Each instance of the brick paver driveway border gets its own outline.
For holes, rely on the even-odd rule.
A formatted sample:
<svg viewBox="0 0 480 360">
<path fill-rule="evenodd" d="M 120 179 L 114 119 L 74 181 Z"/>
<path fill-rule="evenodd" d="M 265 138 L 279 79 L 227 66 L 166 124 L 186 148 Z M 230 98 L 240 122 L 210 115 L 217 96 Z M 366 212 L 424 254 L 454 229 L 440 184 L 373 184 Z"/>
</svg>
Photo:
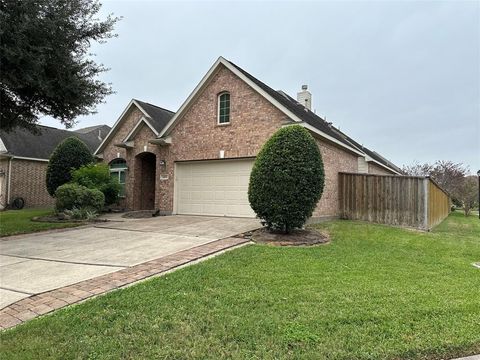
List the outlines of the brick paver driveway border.
<svg viewBox="0 0 480 360">
<path fill-rule="evenodd" d="M 111 291 L 150 277 L 164 273 L 176 268 L 240 245 L 248 243 L 250 240 L 238 237 L 230 237 L 185 250 L 137 265 L 71 285 L 31 296 L 11 304 L 0 310 L 0 329 L 4 330 L 13 327 L 26 321 L 72 304 L 80 302 L 88 298 Z"/>
</svg>

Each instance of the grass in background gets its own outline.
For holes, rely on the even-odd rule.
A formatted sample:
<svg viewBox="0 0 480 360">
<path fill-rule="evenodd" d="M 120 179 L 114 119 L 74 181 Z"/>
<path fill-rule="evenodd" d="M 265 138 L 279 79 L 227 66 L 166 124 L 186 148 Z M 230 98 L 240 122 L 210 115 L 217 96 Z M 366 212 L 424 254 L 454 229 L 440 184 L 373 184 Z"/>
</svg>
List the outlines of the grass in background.
<svg viewBox="0 0 480 360">
<path fill-rule="evenodd" d="M 480 353 L 480 270 L 473 267 L 472 263 L 480 260 L 480 221 L 474 217 L 465 218 L 462 214 L 454 213 L 431 233 L 427 233 L 359 222 L 335 221 L 316 226 L 331 232 L 331 244 L 314 247 L 287 248 L 259 245 L 244 247 L 215 258 L 57 312 L 52 315 L 37 319 L 1 334 L 0 357 L 7 359 L 138 358 L 183 359 L 438 359 Z"/>
</svg>

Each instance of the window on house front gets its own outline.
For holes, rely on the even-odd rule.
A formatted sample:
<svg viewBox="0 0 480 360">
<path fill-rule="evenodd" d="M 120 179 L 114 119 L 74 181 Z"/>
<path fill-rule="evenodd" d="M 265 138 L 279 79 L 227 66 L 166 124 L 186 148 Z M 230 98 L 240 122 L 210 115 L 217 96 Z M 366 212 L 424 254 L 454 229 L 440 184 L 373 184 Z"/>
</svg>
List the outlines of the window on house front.
<svg viewBox="0 0 480 360">
<path fill-rule="evenodd" d="M 230 94 L 225 92 L 226 93 L 221 93 L 218 97 L 218 124 L 228 124 L 230 121 Z"/>
<path fill-rule="evenodd" d="M 115 179 L 117 179 L 121 187 L 120 189 L 119 196 L 121 197 L 125 197 L 125 190 L 126 178 L 127 164 L 125 160 L 126 159 L 119 158 L 112 160 L 109 164 L 110 172 L 110 176 Z"/>
</svg>

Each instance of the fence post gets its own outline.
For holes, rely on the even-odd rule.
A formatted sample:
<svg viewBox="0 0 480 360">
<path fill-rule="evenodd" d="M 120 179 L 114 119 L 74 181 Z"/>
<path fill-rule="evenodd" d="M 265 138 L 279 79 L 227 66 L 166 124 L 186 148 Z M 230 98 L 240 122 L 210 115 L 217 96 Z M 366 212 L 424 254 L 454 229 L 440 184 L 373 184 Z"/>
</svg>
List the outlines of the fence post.
<svg viewBox="0 0 480 360">
<path fill-rule="evenodd" d="M 423 181 L 424 202 L 424 229 L 428 231 L 429 225 L 428 217 L 429 213 L 428 209 L 429 201 L 429 181 L 430 181 L 428 177 L 425 177 Z"/>
</svg>

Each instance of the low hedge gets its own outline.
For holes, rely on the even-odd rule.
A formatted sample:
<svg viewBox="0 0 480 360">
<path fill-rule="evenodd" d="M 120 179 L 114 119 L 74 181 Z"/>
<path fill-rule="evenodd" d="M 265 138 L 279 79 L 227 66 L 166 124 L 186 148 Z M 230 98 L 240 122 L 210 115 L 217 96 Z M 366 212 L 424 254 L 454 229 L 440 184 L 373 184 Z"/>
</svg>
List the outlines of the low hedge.
<svg viewBox="0 0 480 360">
<path fill-rule="evenodd" d="M 59 186 L 55 192 L 56 202 L 56 210 L 59 211 L 69 210 L 83 208 L 89 208 L 96 211 L 101 211 L 105 203 L 105 196 L 99 189 L 90 189 L 84 186 L 73 183 L 69 183 Z"/>
</svg>

